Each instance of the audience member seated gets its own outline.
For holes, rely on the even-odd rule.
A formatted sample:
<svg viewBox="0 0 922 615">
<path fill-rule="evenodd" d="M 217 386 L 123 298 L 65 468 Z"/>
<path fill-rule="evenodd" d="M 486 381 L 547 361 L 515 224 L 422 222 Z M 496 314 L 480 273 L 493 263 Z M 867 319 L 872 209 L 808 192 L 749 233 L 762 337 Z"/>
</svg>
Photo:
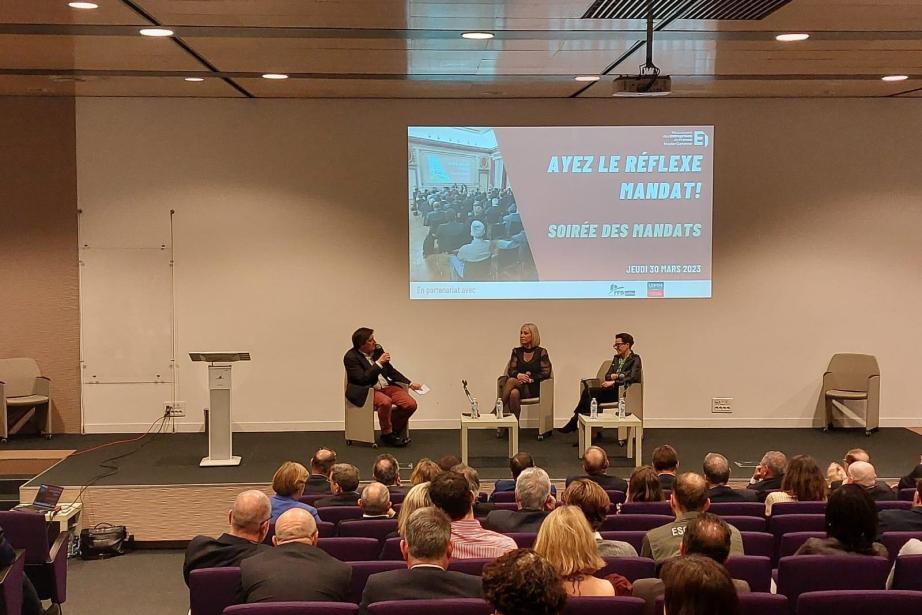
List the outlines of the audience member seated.
<svg viewBox="0 0 922 615">
<path fill-rule="evenodd" d="M 878 534 L 878 515 L 874 502 L 865 490 L 857 485 L 847 484 L 832 492 L 828 500 L 825 516 L 827 539 L 809 538 L 797 551 L 794 555 L 841 555 L 846 554 L 888 556 L 887 549 L 881 544 L 874 541 Z"/>
<path fill-rule="evenodd" d="M 535 465 L 533 458 L 528 452 L 517 452 L 510 460 L 509 464 L 513 479 L 499 479 L 494 484 L 494 492 L 510 492 L 515 490 L 516 486 L 516 481 L 520 473 L 526 468 L 534 467 Z M 551 494 L 556 497 L 556 488 L 552 483 L 551 488 Z"/>
<path fill-rule="evenodd" d="M 879 512 L 879 533 L 898 531 L 922 531 L 922 479 L 919 479 L 916 484 L 916 490 L 913 497 L 912 508 L 908 510 L 893 509 L 889 510 L 883 510 Z"/>
<path fill-rule="evenodd" d="M 373 467 L 373 476 L 376 481 L 386 486 L 391 494 L 406 494 L 407 488 L 401 486 L 398 461 L 394 456 L 388 453 L 385 453 L 378 456 Z"/>
<path fill-rule="evenodd" d="M 440 458 L 437 463 L 441 471 L 448 471 L 452 470 L 456 466 L 462 464 L 462 460 L 455 455 L 451 454 L 447 454 Z"/>
<path fill-rule="evenodd" d="M 396 534 L 387 537 L 399 536 L 404 537 L 406 533 L 406 525 L 410 516 L 418 509 L 433 506 L 429 493 L 430 482 L 425 482 L 413 486 L 406 495 L 400 509 L 398 516 L 398 528 Z"/>
<path fill-rule="evenodd" d="M 643 466 L 634 470 L 630 477 L 626 494 L 626 502 L 652 502 L 665 501 L 665 497 L 658 476 L 651 466 Z"/>
<path fill-rule="evenodd" d="M 503 533 L 516 532 L 537 532 L 545 519 L 555 507 L 554 497 L 550 493 L 550 480 L 546 471 L 537 467 L 530 467 L 522 471 L 516 480 L 515 499 L 519 510 L 493 510 L 487 516 L 482 526 L 488 529 Z"/>
<path fill-rule="evenodd" d="M 365 519 L 390 519 L 396 514 L 392 507 L 390 499 L 390 493 L 386 486 L 377 482 L 372 482 L 364 488 L 358 501 L 358 505 L 363 511 L 362 517 Z"/>
<path fill-rule="evenodd" d="M 281 515 L 276 523 L 273 539 L 274 548 L 264 550 L 240 562 L 242 588 L 245 602 L 250 603 L 262 602 L 345 601 L 349 592 L 352 570 L 348 564 L 339 561 L 317 547 L 318 533 L 316 522 L 308 512 L 301 509 L 291 509 Z"/>
<path fill-rule="evenodd" d="M 564 589 L 569 596 L 615 596 L 615 586 L 608 580 L 594 577 L 593 574 L 604 567 L 605 563 L 598 554 L 598 549 L 589 524 L 580 509 L 575 506 L 563 506 L 550 513 L 539 531 L 534 547 L 535 552 L 546 559 L 557 571 L 562 580 Z"/>
<path fill-rule="evenodd" d="M 571 482 L 577 479 L 584 478 L 591 480 L 597 483 L 605 490 L 625 491 L 627 487 L 627 482 L 623 479 L 616 476 L 611 476 L 606 473 L 609 467 L 609 460 L 604 449 L 598 446 L 591 446 L 585 452 L 582 463 L 584 474 L 572 476 L 567 478 L 565 483 L 568 487 Z"/>
<path fill-rule="evenodd" d="M 356 491 L 359 485 L 359 471 L 353 464 L 339 463 L 332 467 L 330 480 L 332 495 L 328 497 L 318 499 L 315 503 L 316 507 L 337 506 L 358 506 L 359 495 Z"/>
<path fill-rule="evenodd" d="M 321 448 L 316 451 L 310 461 L 310 474 L 306 482 L 304 490 L 304 495 L 325 494 L 331 494 L 329 479 L 332 468 L 336 461 L 336 455 L 335 451 L 325 448 Z"/>
<path fill-rule="evenodd" d="M 197 569 L 219 567 L 238 567 L 242 560 L 270 547 L 261 543 L 268 534 L 271 504 L 266 494 L 258 490 L 249 490 L 238 494 L 228 515 L 229 530 L 216 539 L 207 536 L 199 535 L 192 539 L 187 548 L 183 568 L 183 576 L 188 586 L 190 571 Z"/>
<path fill-rule="evenodd" d="M 920 456 L 920 464 L 916 465 L 912 471 L 907 475 L 901 478 L 898 484 L 898 489 L 907 489 L 916 487 L 917 480 L 922 479 L 922 456 Z"/>
<path fill-rule="evenodd" d="M 874 501 L 889 501 L 898 499 L 898 494 L 883 481 L 879 481 L 874 466 L 868 462 L 856 461 L 849 465 L 846 471 L 847 474 L 846 483 L 853 484 L 861 486 Z"/>
<path fill-rule="evenodd" d="M 703 513 L 689 523 L 682 538 L 680 553 L 682 557 L 697 555 L 707 557 L 722 565 L 728 560 L 731 546 L 731 533 L 729 525 L 717 516 L 710 513 Z M 645 600 L 645 615 L 654 615 L 656 598 L 664 594 L 665 586 L 661 579 L 650 578 L 648 579 L 638 579 L 633 583 L 632 594 Z M 737 592 L 749 593 L 752 589 L 745 580 L 732 579 L 733 584 Z"/>
<path fill-rule="evenodd" d="M 683 535 L 689 522 L 707 510 L 709 504 L 707 484 L 703 476 L 689 472 L 679 475 L 676 479 L 670 501 L 670 505 L 676 517 L 675 521 L 647 532 L 642 543 L 641 556 L 653 558 L 657 565 L 679 553 Z M 741 533 L 730 524 L 731 540 L 730 554 L 739 555 L 744 554 Z"/>
<path fill-rule="evenodd" d="M 450 519 L 440 510 L 431 506 L 416 510 L 407 521 L 405 534 L 400 546 L 402 555 L 407 564 L 407 569 L 387 571 L 371 575 L 366 582 L 360 606 L 360 612 L 364 613 L 370 603 L 392 600 L 407 600 L 476 597 L 482 597 L 481 579 L 475 576 L 447 570 L 452 551 Z"/>
<path fill-rule="evenodd" d="M 451 213 L 448 220 L 438 226 L 435 231 L 435 235 L 437 247 L 437 252 L 452 252 L 457 250 L 467 242 L 470 236 L 467 221 L 467 214 L 463 212 Z"/>
<path fill-rule="evenodd" d="M 429 495 L 434 505 L 444 511 L 451 518 L 451 539 L 454 559 L 489 558 L 498 557 L 516 548 L 516 542 L 511 538 L 483 528 L 474 516 L 473 505 L 474 495 L 465 475 L 452 471 L 440 473 L 432 480 L 429 489 Z"/>
<path fill-rule="evenodd" d="M 530 549 L 516 549 L 484 567 L 482 582 L 484 597 L 494 609 L 494 615 L 558 615 L 562 612 L 566 602 L 566 595 L 559 575 L 551 564 Z"/>
<path fill-rule="evenodd" d="M 434 461 L 428 458 L 421 458 L 416 464 L 411 474 L 410 481 L 412 486 L 431 481 L 436 475 L 443 471 L 439 465 Z"/>
<path fill-rule="evenodd" d="M 468 263 L 478 263 L 489 259 L 492 254 L 492 249 L 489 241 L 484 239 L 486 233 L 486 229 L 484 223 L 476 220 L 471 223 L 470 230 L 471 242 L 461 246 L 456 255 L 450 256 L 450 264 L 453 272 L 458 278 L 463 279 L 465 266 Z"/>
<path fill-rule="evenodd" d="M 723 566 L 712 559 L 701 555 L 692 555 L 671 560 L 663 566 L 662 576 L 665 588 L 664 599 L 664 614 L 669 615 L 738 615 L 742 613 L 736 589 L 728 572 Z"/>
<path fill-rule="evenodd" d="M 870 456 L 864 449 L 856 448 L 848 451 L 843 458 L 843 465 L 835 462 L 831 463 L 827 469 L 827 477 L 830 482 L 829 489 L 836 489 L 846 482 L 848 466 L 857 461 L 870 462 Z"/>
<path fill-rule="evenodd" d="M 656 448 L 653 452 L 652 463 L 653 468 L 657 475 L 659 482 L 664 490 L 672 490 L 679 464 L 677 452 L 673 446 L 667 444 Z"/>
<path fill-rule="evenodd" d="M 478 472 L 473 468 L 462 463 L 458 463 L 449 470 L 462 474 L 467 480 L 474 499 L 473 504 L 473 509 L 475 518 L 482 518 L 488 516 L 495 508 L 495 503 L 481 501 L 480 497 L 481 485 Z"/>
<path fill-rule="evenodd" d="M 21 615 L 60 615 L 61 611 L 60 604 L 51 604 L 48 609 L 44 609 L 36 589 L 27 575 L 23 577 L 21 589 Z M 0 527 L 0 567 L 8 567 L 16 561 L 16 550 L 5 537 L 3 529 Z M 0 595 L 0 615 L 14 615 L 7 613 L 5 600 Z M 184 572 L 188 586 L 188 572 Z M 211 540 L 207 537 L 196 537 Z M 7 591 L 12 591 L 12 589 L 3 588 Z"/>
<path fill-rule="evenodd" d="M 769 491 L 777 490 L 781 488 L 781 484 L 787 464 L 787 459 L 783 452 L 777 451 L 767 451 L 758 465 L 755 469 L 752 477 L 749 482 L 748 488 L 756 492 L 759 500 L 764 501 Z"/>
<path fill-rule="evenodd" d="M 768 493 L 765 500 L 765 516 L 771 516 L 773 505 L 780 502 L 787 502 L 826 501 L 827 491 L 825 478 L 815 460 L 810 455 L 798 455 L 791 458 L 781 484 L 781 490 Z"/>
<path fill-rule="evenodd" d="M 704 459 L 703 466 L 703 472 L 709 491 L 709 498 L 712 503 L 719 502 L 757 502 L 757 496 L 755 492 L 747 489 L 743 490 L 737 490 L 730 488 L 727 484 L 730 478 L 730 468 L 727 458 L 717 453 L 708 453 Z"/>
<path fill-rule="evenodd" d="M 319 520 L 316 508 L 297 500 L 302 496 L 308 475 L 307 469 L 299 463 L 289 461 L 282 464 L 273 476 L 272 487 L 275 493 L 271 498 L 271 521 L 275 522 L 281 514 L 292 508 L 298 508 L 308 511 L 315 519 Z"/>
<path fill-rule="evenodd" d="M 603 539 L 599 531 L 606 518 L 610 509 L 610 498 L 602 487 L 593 481 L 586 479 L 577 479 L 572 482 L 562 494 L 562 504 L 576 506 L 582 511 L 594 534 L 599 556 L 604 557 L 636 557 L 637 553 L 635 548 L 627 542 Z"/>
</svg>

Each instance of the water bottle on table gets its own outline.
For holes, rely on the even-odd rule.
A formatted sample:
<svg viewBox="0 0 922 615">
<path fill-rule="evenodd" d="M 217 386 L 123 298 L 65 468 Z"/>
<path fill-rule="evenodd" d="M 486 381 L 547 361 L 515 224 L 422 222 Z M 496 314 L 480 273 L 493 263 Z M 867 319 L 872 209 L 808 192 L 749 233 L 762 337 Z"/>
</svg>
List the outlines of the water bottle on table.
<svg viewBox="0 0 922 615">
<path fill-rule="evenodd" d="M 496 417 L 501 418 L 504 416 L 504 411 L 503 402 L 501 398 L 497 398 L 495 409 L 495 413 Z"/>
<path fill-rule="evenodd" d="M 618 409 L 618 418 L 623 420 L 626 416 L 626 401 L 623 393 L 619 396 Z"/>
<path fill-rule="evenodd" d="M 471 417 L 475 419 L 480 418 L 479 405 L 477 399 L 473 397 L 471 404 Z"/>
<path fill-rule="evenodd" d="M 593 397 L 590 404 L 590 418 L 595 420 L 598 416 L 598 405 L 597 398 Z"/>
</svg>

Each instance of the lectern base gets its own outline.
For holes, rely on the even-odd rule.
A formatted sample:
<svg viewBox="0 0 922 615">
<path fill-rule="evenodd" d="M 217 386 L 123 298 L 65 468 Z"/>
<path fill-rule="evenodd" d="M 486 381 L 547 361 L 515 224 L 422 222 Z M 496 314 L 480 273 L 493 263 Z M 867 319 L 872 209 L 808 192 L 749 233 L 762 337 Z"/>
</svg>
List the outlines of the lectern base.
<svg viewBox="0 0 922 615">
<path fill-rule="evenodd" d="M 207 457 L 201 458 L 200 467 L 208 467 L 231 466 L 239 466 L 241 462 L 241 456 L 233 456 L 228 459 L 214 459 Z"/>
</svg>

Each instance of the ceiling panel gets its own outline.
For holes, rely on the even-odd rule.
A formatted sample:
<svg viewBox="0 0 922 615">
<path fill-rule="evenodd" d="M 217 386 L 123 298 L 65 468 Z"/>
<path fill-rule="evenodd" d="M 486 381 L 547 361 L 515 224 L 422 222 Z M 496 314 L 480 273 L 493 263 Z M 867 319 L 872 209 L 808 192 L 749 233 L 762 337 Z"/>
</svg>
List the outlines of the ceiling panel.
<svg viewBox="0 0 922 615">
<path fill-rule="evenodd" d="M 579 84 L 571 80 L 530 82 L 518 81 L 465 82 L 459 81 L 444 82 L 396 80 L 297 79 L 275 81 L 260 79 L 237 79 L 237 83 L 258 97 L 331 98 L 524 98 L 545 97 L 554 98 L 567 97 L 578 89 Z"/>
<path fill-rule="evenodd" d="M 11 69 L 98 69 L 121 70 L 200 70 L 203 66 L 171 40 L 140 37 L 81 36 L 75 37 L 55 35 L 26 35 L 0 34 L 0 68 Z"/>
<path fill-rule="evenodd" d="M 120 0 L 95 0 L 99 8 L 92 10 L 75 10 L 66 5 L 69 0 L 0 0 L 0 23 L 35 24 L 90 24 L 145 25 L 150 23 Z"/>
<path fill-rule="evenodd" d="M 185 82 L 182 78 L 170 77 L 80 77 L 76 79 L 31 75 L 0 75 L 0 95 L 7 96 L 13 95 L 18 96 L 129 96 L 152 97 L 242 97 L 242 95 L 221 79 L 208 79 L 197 83 Z"/>
</svg>

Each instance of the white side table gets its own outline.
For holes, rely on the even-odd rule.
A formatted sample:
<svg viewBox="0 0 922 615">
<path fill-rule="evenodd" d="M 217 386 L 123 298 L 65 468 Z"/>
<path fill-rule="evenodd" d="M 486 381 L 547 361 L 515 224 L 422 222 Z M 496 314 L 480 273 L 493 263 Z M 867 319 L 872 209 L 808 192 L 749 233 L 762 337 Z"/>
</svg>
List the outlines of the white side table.
<svg viewBox="0 0 922 615">
<path fill-rule="evenodd" d="M 589 416 L 580 414 L 578 420 L 578 434 L 579 438 L 578 451 L 578 457 L 582 458 L 585 452 L 591 445 L 593 428 L 627 428 L 628 437 L 627 452 L 628 457 L 634 457 L 636 467 L 640 467 L 642 463 L 642 448 L 643 428 L 642 419 L 633 415 L 629 415 L 622 419 L 615 414 L 601 414 L 596 418 L 590 418 Z"/>
<path fill-rule="evenodd" d="M 509 428 L 509 456 L 510 458 L 518 452 L 518 429 L 519 425 L 518 420 L 514 415 L 510 415 L 498 418 L 493 414 L 483 414 L 478 418 L 472 418 L 468 415 L 462 415 L 461 420 L 461 456 L 463 464 L 468 464 L 468 430 L 477 429 L 486 429 Z"/>
</svg>

